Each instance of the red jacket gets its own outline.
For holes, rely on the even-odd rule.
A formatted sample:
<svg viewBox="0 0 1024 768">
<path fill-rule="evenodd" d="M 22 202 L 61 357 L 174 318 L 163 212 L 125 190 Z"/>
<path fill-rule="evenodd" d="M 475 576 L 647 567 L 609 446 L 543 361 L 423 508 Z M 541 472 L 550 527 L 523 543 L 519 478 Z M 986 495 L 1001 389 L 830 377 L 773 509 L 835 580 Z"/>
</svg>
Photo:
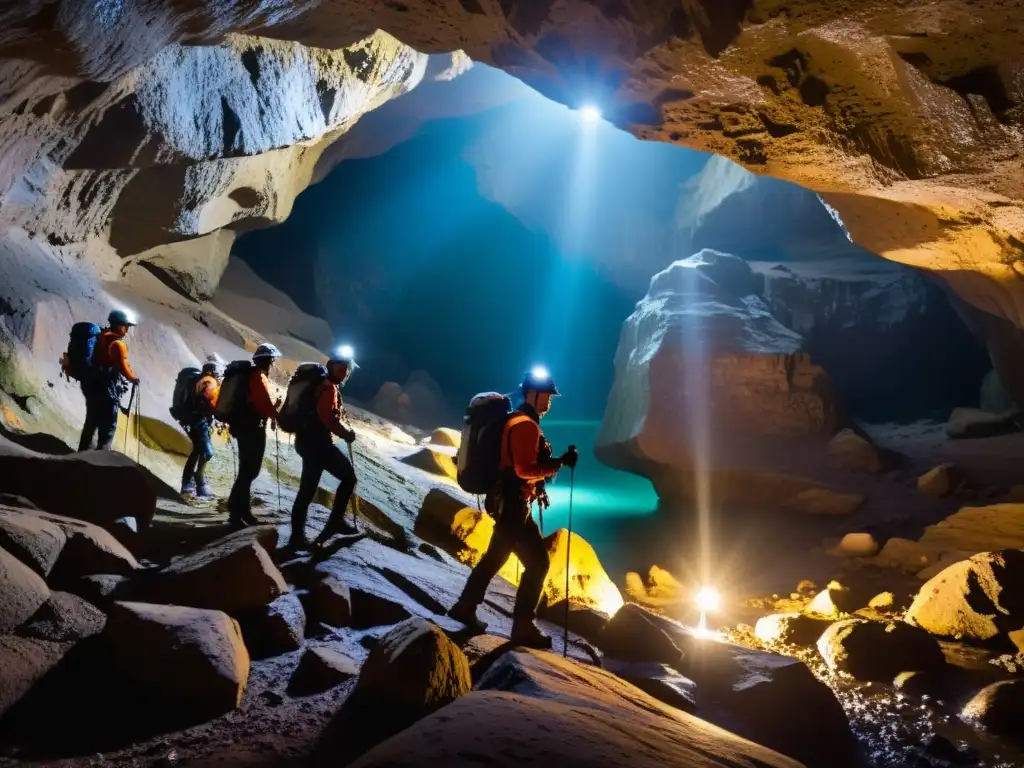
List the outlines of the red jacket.
<svg viewBox="0 0 1024 768">
<path fill-rule="evenodd" d="M 531 499 L 535 497 L 537 483 L 555 475 L 561 467 L 560 461 L 552 460 L 542 462 L 540 458 L 540 450 L 542 442 L 546 443 L 538 423 L 526 413 L 518 411 L 507 420 L 502 436 L 500 468 L 507 470 L 511 469 L 520 480 L 524 481 L 523 494 L 524 498 Z"/>
<path fill-rule="evenodd" d="M 108 329 L 102 332 L 94 350 L 94 363 L 99 366 L 109 367 L 133 382 L 138 378 L 128 364 L 128 352 L 126 344 L 115 331 Z"/>
</svg>

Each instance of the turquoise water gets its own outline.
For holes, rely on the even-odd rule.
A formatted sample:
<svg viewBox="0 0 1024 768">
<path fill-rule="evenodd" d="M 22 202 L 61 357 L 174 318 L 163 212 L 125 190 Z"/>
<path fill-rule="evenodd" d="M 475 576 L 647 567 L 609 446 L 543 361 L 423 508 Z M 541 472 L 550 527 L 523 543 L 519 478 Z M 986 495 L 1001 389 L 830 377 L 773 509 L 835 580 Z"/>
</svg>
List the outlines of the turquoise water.
<svg viewBox="0 0 1024 768">
<path fill-rule="evenodd" d="M 544 419 L 542 427 L 556 454 L 560 454 L 571 444 L 578 446 L 581 456 L 575 472 L 575 486 L 573 492 L 573 531 L 591 543 L 609 575 L 619 583 L 627 570 L 645 569 L 647 560 L 638 543 L 646 530 L 652 527 L 657 509 L 658 498 L 650 482 L 641 477 L 612 469 L 598 462 L 592 453 L 600 425 L 597 421 L 551 421 Z M 544 532 L 548 533 L 567 526 L 569 509 L 569 472 L 564 469 L 548 488 L 551 506 L 544 514 Z"/>
</svg>

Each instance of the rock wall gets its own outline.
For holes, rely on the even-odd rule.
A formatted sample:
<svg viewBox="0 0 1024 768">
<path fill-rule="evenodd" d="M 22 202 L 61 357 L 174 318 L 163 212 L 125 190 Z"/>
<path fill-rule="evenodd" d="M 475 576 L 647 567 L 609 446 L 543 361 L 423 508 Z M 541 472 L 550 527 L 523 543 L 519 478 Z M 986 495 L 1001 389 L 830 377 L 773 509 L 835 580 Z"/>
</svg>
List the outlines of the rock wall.
<svg viewBox="0 0 1024 768">
<path fill-rule="evenodd" d="M 871 422 L 912 420 L 927 417 L 944 420 L 952 407 L 977 403 L 980 384 L 990 365 L 981 333 L 973 334 L 955 312 L 938 282 L 923 272 L 871 257 L 804 261 L 750 263 L 760 284 L 757 290 L 778 322 L 803 336 L 807 353 L 829 372 L 844 406 L 852 415 Z"/>
<path fill-rule="evenodd" d="M 309 47 L 336 51 L 382 28 L 422 52 L 465 50 L 471 57 L 503 67 L 559 101 L 575 104 L 588 97 L 601 99 L 606 113 L 644 138 L 669 141 L 725 155 L 759 171 L 795 181 L 823 193 L 860 245 L 898 261 L 937 270 L 970 304 L 993 304 L 997 313 L 1018 327 L 1024 325 L 1017 274 L 1024 223 L 1019 159 L 1024 42 L 1017 31 L 1024 10 L 999 0 L 887 3 L 876 0 L 859 3 L 690 2 L 597 5 L 579 0 L 540 4 L 523 2 L 370 3 L 348 0 L 283 5 L 269 2 L 140 0 L 104 5 L 101 13 L 85 14 L 68 1 L 45 4 L 23 3 L 5 8 L 0 46 L 9 115 L 4 136 L 29 134 L 13 124 L 53 105 L 104 99 L 108 84 L 175 57 L 200 57 L 211 82 L 224 72 L 222 60 L 238 61 L 237 51 L 218 59 L 218 51 L 236 44 L 228 33 L 256 34 Z M 10 177 L 37 187 L 37 138 L 11 151 Z M 218 195 L 219 210 L 166 236 L 194 235 L 229 222 L 236 210 Z M 200 113 L 223 142 L 225 110 L 216 91 Z M 134 144 L 97 135 L 95 155 Z M 283 156 L 261 170 L 283 174 L 293 152 L 278 145 Z M 144 187 L 182 186 L 178 169 Z M 77 119 L 52 131 L 54 145 L 82 123 Z M 82 178 L 66 181 L 60 188 L 97 187 Z M 177 78 L 165 71 L 156 89 L 172 88 Z M 313 113 L 311 99 L 280 98 L 280 103 L 306 102 L 301 110 Z M 105 165 L 108 181 L 129 175 Z M 159 245 L 129 238 L 132 247 Z M 51 194 L 49 209 L 56 210 L 60 196 Z M 242 116 L 228 99 L 229 112 Z"/>
</svg>

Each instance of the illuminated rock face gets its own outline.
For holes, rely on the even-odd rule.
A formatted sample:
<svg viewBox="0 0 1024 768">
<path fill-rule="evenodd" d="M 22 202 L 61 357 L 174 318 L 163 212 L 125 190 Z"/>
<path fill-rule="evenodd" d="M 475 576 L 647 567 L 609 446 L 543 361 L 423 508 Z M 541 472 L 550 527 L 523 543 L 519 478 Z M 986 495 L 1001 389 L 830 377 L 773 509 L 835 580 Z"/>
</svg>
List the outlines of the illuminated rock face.
<svg viewBox="0 0 1024 768">
<path fill-rule="evenodd" d="M 777 322 L 754 292 L 754 277 L 748 265 L 736 257 L 705 250 L 689 259 L 677 262 L 652 278 L 650 290 L 624 324 L 615 362 L 616 376 L 597 443 L 596 454 L 605 463 L 651 477 L 662 497 L 694 496 L 700 492 L 693 481 L 702 466 L 715 471 L 715 494 L 721 501 L 755 499 L 760 503 L 782 503 L 815 484 L 779 474 L 780 442 L 830 435 L 841 421 L 826 372 L 799 351 L 803 339 Z"/>
</svg>

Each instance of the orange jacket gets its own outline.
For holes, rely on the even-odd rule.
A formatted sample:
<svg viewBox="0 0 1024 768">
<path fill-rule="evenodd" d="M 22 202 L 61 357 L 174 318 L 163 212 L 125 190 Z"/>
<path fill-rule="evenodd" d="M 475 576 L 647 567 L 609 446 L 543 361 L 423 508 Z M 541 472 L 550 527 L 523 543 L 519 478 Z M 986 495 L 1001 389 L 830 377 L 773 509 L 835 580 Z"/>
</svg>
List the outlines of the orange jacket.
<svg viewBox="0 0 1024 768">
<path fill-rule="evenodd" d="M 219 384 L 217 380 L 214 376 L 208 374 L 201 377 L 196 386 L 196 393 L 203 404 L 205 412 L 212 414 L 216 406 L 219 395 Z"/>
<path fill-rule="evenodd" d="M 279 417 L 279 413 L 272 400 L 269 391 L 269 381 L 266 375 L 257 368 L 250 373 L 249 384 L 249 401 L 260 416 L 268 420 L 277 421 Z"/>
<path fill-rule="evenodd" d="M 111 328 L 102 332 L 94 351 L 94 361 L 96 365 L 111 368 L 130 381 L 136 381 L 138 377 L 134 373 L 128 363 L 128 351 L 125 342 Z"/>
<path fill-rule="evenodd" d="M 537 482 L 554 476 L 560 468 L 560 464 L 554 461 L 550 464 L 540 462 L 539 452 L 543 436 L 539 425 L 528 414 L 517 412 L 507 420 L 502 436 L 501 458 L 500 465 L 502 469 L 512 469 L 517 477 L 525 482 L 524 495 L 532 496 Z"/>
<path fill-rule="evenodd" d="M 317 415 L 324 427 L 332 434 L 344 439 L 350 430 L 341 421 L 342 406 L 339 389 L 332 381 L 326 380 L 320 384 L 315 398 Z"/>
</svg>

